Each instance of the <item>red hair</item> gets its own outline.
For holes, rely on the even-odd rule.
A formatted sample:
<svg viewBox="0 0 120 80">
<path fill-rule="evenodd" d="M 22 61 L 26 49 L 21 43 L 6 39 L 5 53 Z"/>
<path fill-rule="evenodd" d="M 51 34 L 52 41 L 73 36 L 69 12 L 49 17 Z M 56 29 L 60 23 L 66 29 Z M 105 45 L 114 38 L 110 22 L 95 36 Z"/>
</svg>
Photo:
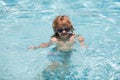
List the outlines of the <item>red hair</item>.
<svg viewBox="0 0 120 80">
<path fill-rule="evenodd" d="M 53 22 L 52 26 L 54 30 L 55 32 L 55 30 L 64 26 L 70 28 L 73 32 L 74 29 L 72 24 L 68 16 L 64 15 L 62 16 L 57 16 Z"/>
</svg>

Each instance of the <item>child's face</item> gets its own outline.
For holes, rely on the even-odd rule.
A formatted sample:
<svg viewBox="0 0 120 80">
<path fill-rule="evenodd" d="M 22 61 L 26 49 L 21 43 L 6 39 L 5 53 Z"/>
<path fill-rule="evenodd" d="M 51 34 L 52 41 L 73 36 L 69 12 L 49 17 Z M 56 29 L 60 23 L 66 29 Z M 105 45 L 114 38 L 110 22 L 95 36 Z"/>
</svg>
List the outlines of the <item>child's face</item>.
<svg viewBox="0 0 120 80">
<path fill-rule="evenodd" d="M 62 28 L 58 28 L 56 31 L 59 35 L 61 38 L 67 38 L 69 35 L 71 31 L 72 30 L 68 27 L 60 27 Z"/>
</svg>

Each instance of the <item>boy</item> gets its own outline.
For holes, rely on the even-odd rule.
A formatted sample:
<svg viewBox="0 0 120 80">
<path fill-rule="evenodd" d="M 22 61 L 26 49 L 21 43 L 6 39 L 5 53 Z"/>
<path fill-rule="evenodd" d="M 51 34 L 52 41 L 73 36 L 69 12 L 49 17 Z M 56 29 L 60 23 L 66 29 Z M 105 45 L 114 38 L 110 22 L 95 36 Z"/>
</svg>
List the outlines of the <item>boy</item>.
<svg viewBox="0 0 120 80">
<path fill-rule="evenodd" d="M 74 34 L 73 32 L 74 30 L 73 26 L 68 16 L 64 15 L 62 16 L 57 16 L 53 22 L 52 26 L 54 31 L 54 34 L 51 38 L 49 42 L 40 44 L 39 46 L 32 46 L 28 48 L 31 49 L 44 48 L 48 47 L 53 44 L 56 44 L 55 50 L 57 51 L 64 52 L 68 52 L 72 51 L 73 47 L 74 44 L 76 39 L 81 43 L 79 44 L 83 47 L 86 47 L 84 43 L 84 38 L 82 36 Z"/>
</svg>

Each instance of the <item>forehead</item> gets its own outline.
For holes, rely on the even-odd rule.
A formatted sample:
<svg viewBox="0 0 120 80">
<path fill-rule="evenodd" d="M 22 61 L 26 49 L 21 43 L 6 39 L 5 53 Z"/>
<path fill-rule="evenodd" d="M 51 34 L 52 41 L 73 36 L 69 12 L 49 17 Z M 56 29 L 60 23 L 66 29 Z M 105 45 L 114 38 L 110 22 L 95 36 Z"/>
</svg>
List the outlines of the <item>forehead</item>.
<svg viewBox="0 0 120 80">
<path fill-rule="evenodd" d="M 70 28 L 71 26 L 72 25 L 68 22 L 61 22 L 59 21 L 56 26 L 56 28 L 62 28 L 66 27 Z"/>
</svg>

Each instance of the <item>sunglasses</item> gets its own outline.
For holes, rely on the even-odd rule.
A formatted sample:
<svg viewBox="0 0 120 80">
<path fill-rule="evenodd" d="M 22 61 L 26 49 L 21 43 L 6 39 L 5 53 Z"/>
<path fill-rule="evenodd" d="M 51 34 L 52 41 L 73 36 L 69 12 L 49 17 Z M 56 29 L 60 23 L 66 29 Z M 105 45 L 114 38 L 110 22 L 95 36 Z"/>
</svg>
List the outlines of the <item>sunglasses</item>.
<svg viewBox="0 0 120 80">
<path fill-rule="evenodd" d="M 66 32 L 70 32 L 72 30 L 69 28 L 59 28 L 61 29 L 57 29 L 56 32 L 61 33 L 64 31 Z"/>
</svg>

